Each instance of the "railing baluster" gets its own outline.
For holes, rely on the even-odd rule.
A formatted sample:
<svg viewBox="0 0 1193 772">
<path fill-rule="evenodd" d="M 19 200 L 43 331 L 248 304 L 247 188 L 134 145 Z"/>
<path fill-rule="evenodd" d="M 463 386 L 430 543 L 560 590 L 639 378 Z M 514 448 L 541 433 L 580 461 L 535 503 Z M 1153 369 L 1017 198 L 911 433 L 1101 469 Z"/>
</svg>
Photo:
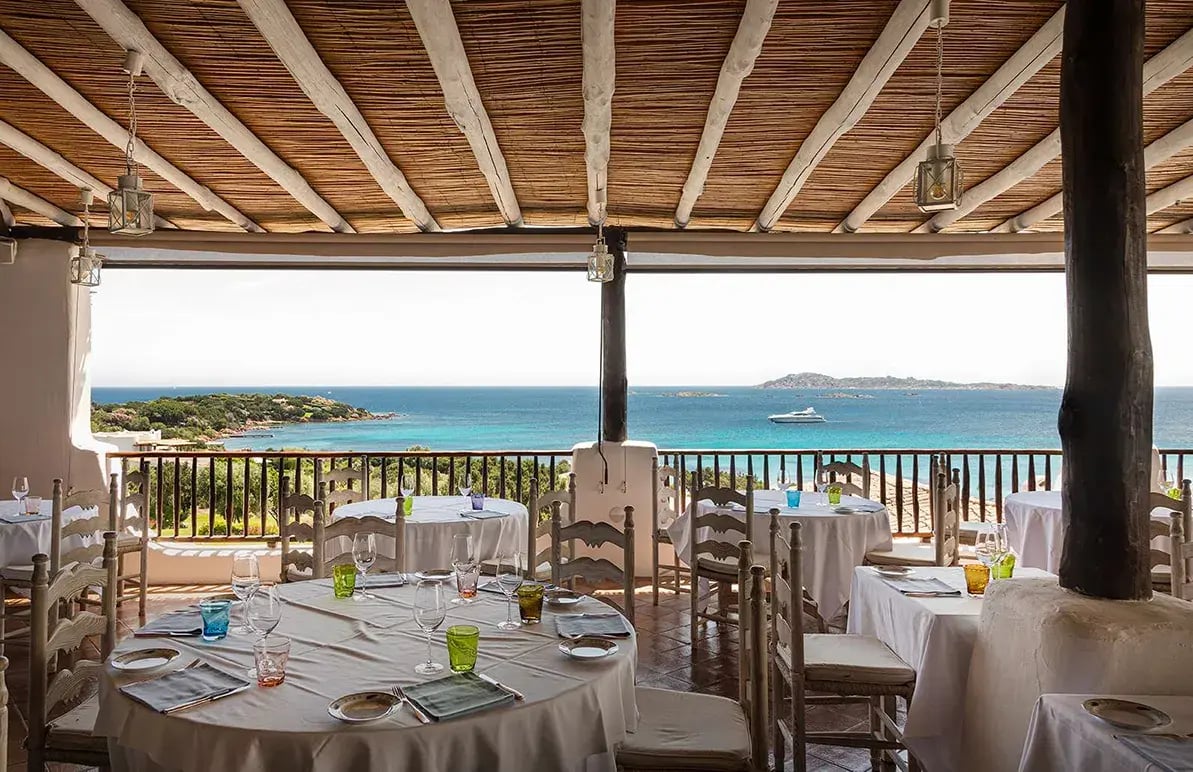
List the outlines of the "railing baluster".
<svg viewBox="0 0 1193 772">
<path fill-rule="evenodd" d="M 500 468 L 499 477 L 499 482 L 500 488 L 498 498 L 507 498 L 507 480 L 506 457 L 503 455 L 499 457 Z"/>
<path fill-rule="evenodd" d="M 228 537 L 232 537 L 232 525 L 234 498 L 234 482 L 233 459 L 230 455 L 226 460 L 225 500 L 224 505 L 225 532 Z"/>
<path fill-rule="evenodd" d="M 1028 491 L 1036 491 L 1035 455 L 1030 453 L 1028 455 Z"/>
<path fill-rule="evenodd" d="M 797 486 L 802 492 L 804 485 L 803 462 L 803 455 L 797 452 L 796 455 L 796 468 Z"/>
<path fill-rule="evenodd" d="M 524 494 L 523 479 L 523 457 L 519 454 L 516 458 L 516 479 L 515 477 L 516 490 L 514 500 L 521 502 Z"/>
<path fill-rule="evenodd" d="M 181 459 L 175 456 L 173 464 L 172 485 L 172 497 L 171 497 L 173 513 L 173 517 L 177 520 L 181 520 L 181 493 L 180 470 Z"/>
<path fill-rule="evenodd" d="M 264 539 L 267 534 L 268 504 L 269 500 L 268 493 L 268 463 L 266 457 L 261 457 L 259 461 L 260 472 L 259 479 L 259 495 L 258 497 L 260 509 L 260 537 Z"/>
<path fill-rule="evenodd" d="M 921 533 L 920 518 L 920 505 L 919 482 L 919 455 L 915 453 L 911 454 L 912 464 L 912 482 L 913 488 L 912 511 L 915 533 Z"/>
<path fill-rule="evenodd" d="M 389 457 L 385 456 L 381 458 L 380 467 L 380 498 L 388 498 L 388 473 Z"/>
<path fill-rule="evenodd" d="M 190 475 L 190 521 L 193 529 L 197 526 L 198 484 L 197 476 L 198 458 L 193 456 L 189 459 Z"/>
<path fill-rule="evenodd" d="M 994 471 L 995 477 L 994 483 L 995 487 L 995 516 L 996 522 L 1002 522 L 1003 516 L 1003 467 L 1001 454 L 996 454 Z M 983 509 L 982 516 L 984 522 L 986 518 L 986 513 Z"/>
<path fill-rule="evenodd" d="M 879 476 L 880 498 L 881 503 L 886 507 L 888 498 L 887 490 L 886 459 L 886 454 L 880 452 L 879 457 Z"/>
<path fill-rule="evenodd" d="M 713 456 L 713 485 L 718 487 L 721 485 L 720 480 L 720 454 L 716 452 Z"/>
<path fill-rule="evenodd" d="M 1019 457 L 1017 453 L 1012 453 L 1011 462 L 1012 466 L 1011 471 L 1012 478 L 1011 482 L 1012 488 L 1012 493 L 1017 493 L 1019 490 L 1019 482 L 1018 459 Z"/>
<path fill-rule="evenodd" d="M 978 475 L 978 489 L 979 507 L 982 514 L 982 521 L 985 521 L 986 501 L 986 457 L 983 453 L 979 458 Z"/>
<path fill-rule="evenodd" d="M 905 533 L 905 523 L 903 503 L 904 497 L 904 482 L 902 468 L 902 454 L 896 454 L 895 458 L 896 464 L 895 474 L 896 478 L 896 506 L 898 522 L 898 530 L 900 534 Z"/>
<path fill-rule="evenodd" d="M 249 458 L 245 457 L 243 461 L 243 471 L 242 490 L 243 534 L 246 539 L 251 535 L 250 521 L 250 504 L 251 478 Z"/>
<path fill-rule="evenodd" d="M 216 457 L 210 456 L 208 461 L 208 536 L 215 537 L 216 490 Z M 192 535 L 198 536 L 198 529 L 197 524 L 192 524 Z M 176 533 L 177 536 L 177 523 L 175 523 Z"/>
<path fill-rule="evenodd" d="M 763 473 L 767 481 L 768 485 L 771 479 L 770 468 L 770 458 L 769 454 L 764 454 L 762 458 L 763 458 Z"/>
</svg>

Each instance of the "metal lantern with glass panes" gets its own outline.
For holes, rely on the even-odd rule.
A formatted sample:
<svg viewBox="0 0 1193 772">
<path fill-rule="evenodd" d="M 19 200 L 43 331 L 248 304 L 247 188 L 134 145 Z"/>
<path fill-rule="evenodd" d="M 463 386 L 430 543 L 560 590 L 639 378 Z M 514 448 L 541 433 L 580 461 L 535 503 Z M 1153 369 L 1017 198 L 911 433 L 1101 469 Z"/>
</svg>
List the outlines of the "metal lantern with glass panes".
<svg viewBox="0 0 1193 772">
<path fill-rule="evenodd" d="M 609 252 L 602 233 L 599 237 L 588 259 L 588 281 L 604 283 L 611 281 L 614 277 L 614 258 Z"/>
<path fill-rule="evenodd" d="M 953 145 L 937 144 L 928 148 L 927 157 L 918 166 L 915 182 L 915 200 L 919 209 L 926 213 L 956 209 L 960 202 L 963 190 L 963 182 L 962 171 L 955 160 Z"/>
<path fill-rule="evenodd" d="M 152 194 L 142 188 L 136 165 L 134 154 L 136 143 L 137 121 L 135 99 L 136 78 L 141 74 L 144 58 L 140 52 L 129 50 L 126 56 L 124 70 L 128 75 L 129 126 L 125 151 L 126 171 L 118 179 L 118 187 L 108 195 L 109 217 L 108 229 L 111 233 L 135 236 L 150 234 L 154 229 L 153 200 Z"/>
<path fill-rule="evenodd" d="M 73 247 L 70 263 L 70 280 L 72 284 L 89 287 L 99 286 L 101 279 L 102 258 L 89 244 L 90 206 L 94 196 L 90 189 L 85 188 L 80 190 L 80 199 L 83 210 L 82 221 L 83 225 L 82 244 Z"/>
</svg>

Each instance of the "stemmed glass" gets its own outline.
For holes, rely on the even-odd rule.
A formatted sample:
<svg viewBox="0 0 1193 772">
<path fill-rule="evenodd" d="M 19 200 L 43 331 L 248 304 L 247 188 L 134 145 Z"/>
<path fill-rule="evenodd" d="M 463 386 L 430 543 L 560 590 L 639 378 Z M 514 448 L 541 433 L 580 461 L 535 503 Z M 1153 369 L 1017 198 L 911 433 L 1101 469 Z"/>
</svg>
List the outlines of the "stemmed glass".
<svg viewBox="0 0 1193 772">
<path fill-rule="evenodd" d="M 249 552 L 239 552 L 234 555 L 231 576 L 232 591 L 241 602 L 244 610 L 242 625 L 229 632 L 239 635 L 248 635 L 254 632 L 249 618 L 248 607 L 248 601 L 261 583 L 259 563 L 256 554 Z"/>
<path fill-rule="evenodd" d="M 403 474 L 400 485 L 400 491 L 404 499 L 405 498 L 410 498 L 415 491 L 415 479 L 413 474 Z"/>
<path fill-rule="evenodd" d="M 455 571 L 455 577 L 457 585 L 457 597 L 452 600 L 451 604 L 470 604 L 474 602 L 477 592 L 477 584 L 479 577 L 479 567 L 478 562 L 473 552 L 473 542 L 471 534 L 458 534 L 453 537 L 452 556 L 452 565 Z"/>
<path fill-rule="evenodd" d="M 785 471 L 779 471 L 775 478 L 775 490 L 784 491 L 788 486 L 788 480 Z"/>
<path fill-rule="evenodd" d="M 505 630 L 517 630 L 521 625 L 520 621 L 513 620 L 512 613 L 513 597 L 523 582 L 522 567 L 522 555 L 517 552 L 498 557 L 496 578 L 499 587 L 507 599 L 507 617 L 505 621 L 497 624 L 498 628 Z"/>
<path fill-rule="evenodd" d="M 466 498 L 470 496 L 471 490 L 470 472 L 464 471 L 459 481 L 458 491 L 461 496 Z"/>
<path fill-rule="evenodd" d="M 1005 526 L 1001 524 L 992 524 L 992 526 L 982 529 L 977 535 L 975 547 L 975 553 L 980 563 L 990 569 L 1004 557 L 1008 549 Z"/>
<path fill-rule="evenodd" d="M 366 591 L 367 571 L 376 562 L 376 542 L 375 533 L 356 533 L 353 539 L 352 554 L 353 560 L 360 577 L 357 586 L 360 592 L 354 592 L 353 599 L 361 602 L 370 596 Z"/>
<path fill-rule="evenodd" d="M 279 625 L 282 615 L 282 602 L 275 583 L 267 582 L 260 584 L 248 599 L 247 606 L 250 623 L 253 629 L 260 633 L 263 640 Z"/>
<path fill-rule="evenodd" d="M 23 514 L 24 510 L 23 502 L 30 492 L 29 484 L 27 477 L 19 476 L 13 478 L 12 489 L 13 498 L 18 501 L 18 512 Z"/>
<path fill-rule="evenodd" d="M 444 621 L 447 609 L 442 590 L 442 582 L 431 580 L 421 580 L 416 587 L 413 610 L 414 620 L 419 628 L 425 633 L 427 641 L 427 661 L 416 666 L 414 672 L 420 675 L 434 675 L 445 669 L 442 664 L 434 662 L 432 658 L 432 634 Z"/>
</svg>

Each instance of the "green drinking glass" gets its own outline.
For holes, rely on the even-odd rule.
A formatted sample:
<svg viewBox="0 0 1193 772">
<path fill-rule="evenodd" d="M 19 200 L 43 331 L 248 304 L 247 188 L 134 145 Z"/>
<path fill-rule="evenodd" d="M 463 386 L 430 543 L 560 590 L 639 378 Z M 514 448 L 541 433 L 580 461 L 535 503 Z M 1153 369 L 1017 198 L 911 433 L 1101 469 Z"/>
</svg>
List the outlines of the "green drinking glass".
<svg viewBox="0 0 1193 772">
<path fill-rule="evenodd" d="M 479 628 L 473 625 L 455 625 L 449 627 L 446 633 L 446 640 L 449 657 L 449 664 L 451 671 L 459 673 L 472 671 L 475 667 L 478 652 Z"/>
<path fill-rule="evenodd" d="M 829 505 L 834 506 L 841 504 L 842 490 L 841 486 L 834 485 L 830 485 L 827 490 L 828 501 Z"/>
<path fill-rule="evenodd" d="M 333 567 L 333 579 L 334 597 L 342 599 L 350 598 L 353 596 L 356 584 L 356 576 L 357 574 L 355 565 L 338 565 Z"/>
</svg>

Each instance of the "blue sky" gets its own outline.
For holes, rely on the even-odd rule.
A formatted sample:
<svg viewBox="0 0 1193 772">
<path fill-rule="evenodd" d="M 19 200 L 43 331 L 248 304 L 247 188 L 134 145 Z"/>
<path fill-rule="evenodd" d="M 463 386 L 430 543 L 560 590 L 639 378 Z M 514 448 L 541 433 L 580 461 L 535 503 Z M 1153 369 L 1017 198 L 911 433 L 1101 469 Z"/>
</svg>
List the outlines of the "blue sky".
<svg viewBox="0 0 1193 772">
<path fill-rule="evenodd" d="M 579 385 L 597 382 L 599 339 L 599 288 L 577 273 L 294 271 L 107 270 L 93 298 L 93 369 L 95 385 Z M 1064 277 L 1059 274 L 628 275 L 627 280 L 629 380 L 640 385 L 751 385 L 785 373 L 808 370 L 837 375 L 897 375 L 965 381 L 987 380 L 1063 385 L 1065 366 Z M 1193 276 L 1152 276 L 1149 301 L 1157 386 L 1193 385 L 1193 358 L 1188 353 Z"/>
</svg>

